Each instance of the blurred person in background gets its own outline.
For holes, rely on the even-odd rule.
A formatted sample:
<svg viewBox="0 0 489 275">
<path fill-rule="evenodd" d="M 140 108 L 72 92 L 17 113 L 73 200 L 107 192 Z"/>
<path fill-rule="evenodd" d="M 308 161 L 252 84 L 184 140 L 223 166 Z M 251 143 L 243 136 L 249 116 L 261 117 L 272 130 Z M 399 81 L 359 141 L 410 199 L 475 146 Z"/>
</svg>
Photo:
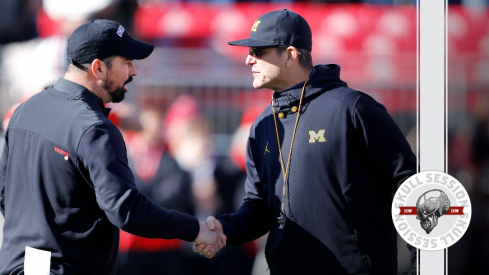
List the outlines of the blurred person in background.
<svg viewBox="0 0 489 275">
<path fill-rule="evenodd" d="M 194 217 L 177 211 L 164 209 L 139 192 L 128 164 L 125 144 L 120 131 L 107 117 L 111 110 L 105 108 L 104 103 L 123 101 L 128 85 L 138 73 L 132 60 L 145 59 L 153 52 L 154 46 L 134 39 L 125 30 L 123 26 L 113 21 L 100 19 L 87 22 L 73 32 L 68 42 L 69 66 L 65 74 L 51 87 L 33 96 L 16 108 L 9 122 L 5 136 L 5 143 L 0 161 L 0 212 L 5 218 L 2 246 L 0 250 L 0 274 L 22 274 L 28 269 L 45 274 L 115 274 L 117 267 L 117 253 L 119 241 L 119 229 L 138 235 L 150 238 L 179 239 L 207 244 L 208 253 L 205 257 L 210 257 L 226 243 L 222 233 L 210 232 L 205 224 Z M 39 265 L 37 257 L 27 259 L 25 255 L 32 253 L 46 259 Z"/>
<path fill-rule="evenodd" d="M 218 156 L 215 151 L 213 137 L 214 126 L 200 111 L 200 107 L 195 99 L 188 95 L 182 95 L 175 100 L 166 114 L 165 123 L 165 135 L 169 150 L 181 167 L 191 175 L 191 190 L 194 206 L 193 214 L 200 219 L 204 219 L 210 215 L 219 215 L 235 212 L 237 204 L 236 199 L 241 201 L 244 194 L 243 186 L 245 175 L 238 165 L 229 158 Z M 237 275 L 250 275 L 256 251 L 254 244 L 250 244 L 242 247 L 226 247 L 226 253 L 221 253 L 210 261 L 192 253 L 189 247 L 184 250 L 186 259 L 185 274 L 204 274 L 225 275 L 231 273 Z"/>
<path fill-rule="evenodd" d="M 489 96 L 486 92 L 485 94 L 483 94 L 476 100 L 477 104 L 474 111 L 475 120 L 475 124 L 473 136 L 471 142 L 472 146 L 471 150 L 474 157 L 475 164 L 477 172 L 478 178 L 482 179 L 485 182 L 481 182 L 481 186 L 485 191 L 485 193 L 489 193 Z"/>
<path fill-rule="evenodd" d="M 49 0 L 0 0 L 0 71 L 2 71 L 2 91 L 0 91 L 0 113 L 11 104 L 16 103 L 23 97 L 32 95 L 42 90 L 47 86 L 53 84 L 67 69 L 66 47 L 68 38 L 75 28 L 91 19 L 100 18 L 110 19 L 118 22 L 134 35 L 132 31 L 134 13 L 137 7 L 137 0 L 89 0 L 83 1 Z M 27 62 L 30 66 L 24 66 Z"/>
<path fill-rule="evenodd" d="M 194 213 L 198 217 L 207 217 L 209 213 L 215 213 L 221 210 L 222 204 L 221 198 L 217 192 L 217 183 L 214 177 L 214 172 L 216 165 L 216 160 L 214 152 L 214 145 L 212 139 L 212 126 L 209 120 L 200 113 L 198 103 L 190 96 L 185 95 L 176 99 L 170 107 L 165 116 L 165 140 L 168 145 L 168 150 L 175 159 L 181 168 L 190 174 L 192 195 L 195 207 Z"/>
<path fill-rule="evenodd" d="M 449 134 L 450 155 L 448 159 L 449 161 L 449 172 L 457 177 L 466 189 L 470 196 L 472 211 L 472 216 L 470 221 L 470 225 L 461 239 L 456 243 L 450 247 L 447 259 L 448 265 L 448 270 L 451 275 L 462 275 L 466 274 L 477 275 L 489 274 L 489 263 L 486 256 L 489 255 L 489 237 L 487 233 L 489 230 L 489 96 L 482 93 L 476 97 L 475 104 L 471 114 L 466 116 L 472 120 L 462 122 L 456 126 L 453 134 Z M 472 131 L 469 133 L 469 125 L 473 127 Z"/>
<path fill-rule="evenodd" d="M 218 191 L 223 199 L 223 208 L 218 215 L 233 213 L 241 206 L 241 203 L 246 194 L 244 186 L 246 179 L 246 145 L 248 138 L 249 131 L 253 122 L 260 113 L 262 109 L 256 106 L 252 106 L 245 109 L 238 127 L 233 133 L 229 150 L 229 155 L 219 158 L 214 174 L 218 184 Z M 230 269 L 235 274 L 246 275 L 253 274 L 253 269 L 259 261 L 263 255 L 263 251 L 258 252 L 263 246 L 263 240 L 258 240 L 239 246 L 231 246 L 225 247 L 225 253 L 221 253 L 217 255 L 218 259 L 222 262 L 221 275 L 229 274 Z"/>
<path fill-rule="evenodd" d="M 36 15 L 41 6 L 42 0 L 19 0 L 15 1 L 9 0 L 0 0 L 0 45 L 4 45 L 9 43 L 25 41 L 37 37 L 38 35 L 36 27 Z"/>
<path fill-rule="evenodd" d="M 383 106 L 367 94 L 351 89 L 340 78 L 340 67 L 334 64 L 313 66 L 311 57 L 312 41 L 311 29 L 303 17 L 294 12 L 285 9 L 265 13 L 254 22 L 248 39 L 228 42 L 230 45 L 250 47 L 245 63 L 252 68 L 254 89 L 273 89 L 272 103 L 259 116 L 252 125 L 248 142 L 246 164 L 246 196 L 242 205 L 235 213 L 207 219 L 209 228 L 222 229 L 229 245 L 240 245 L 254 240 L 269 232 L 265 252 L 270 274 L 315 274 L 319 272 L 331 274 L 397 274 L 397 234 L 391 216 L 391 208 L 393 196 L 399 185 L 416 172 L 416 159 L 404 135 Z M 201 252 L 202 246 L 194 246 L 194 252 Z"/>
<path fill-rule="evenodd" d="M 239 209 L 246 194 L 244 186 L 246 181 L 246 151 L 249 132 L 254 121 L 262 111 L 264 106 L 257 104 L 247 108 L 243 114 L 239 126 L 235 131 L 232 137 L 229 153 L 229 160 L 226 165 L 221 165 L 230 168 L 224 169 L 235 171 L 239 175 L 236 179 L 234 184 L 228 182 L 227 185 L 235 185 L 234 197 L 232 211 L 227 213 L 232 213 Z M 260 275 L 269 274 L 264 253 L 267 235 L 265 235 L 260 238 L 252 242 L 244 244 L 243 246 L 248 251 L 253 251 L 254 257 L 251 273 L 253 275 Z M 226 249 L 232 248 L 231 246 L 223 248 Z"/>
<path fill-rule="evenodd" d="M 163 138 L 163 116 L 159 110 L 151 106 L 142 108 L 138 114 L 140 130 L 132 133 L 128 133 L 124 135 L 128 153 L 129 163 L 135 177 L 136 184 L 141 193 L 145 195 L 154 202 L 167 209 L 171 209 L 192 215 L 193 211 L 192 195 L 190 189 L 190 179 L 189 174 L 182 170 L 175 160 L 169 153 L 165 146 Z M 180 274 L 184 275 L 183 246 L 183 241 L 176 239 L 150 239 L 137 236 L 121 230 L 120 234 L 119 265 L 118 275 L 128 274 L 149 275 L 157 274 L 176 275 Z"/>
</svg>

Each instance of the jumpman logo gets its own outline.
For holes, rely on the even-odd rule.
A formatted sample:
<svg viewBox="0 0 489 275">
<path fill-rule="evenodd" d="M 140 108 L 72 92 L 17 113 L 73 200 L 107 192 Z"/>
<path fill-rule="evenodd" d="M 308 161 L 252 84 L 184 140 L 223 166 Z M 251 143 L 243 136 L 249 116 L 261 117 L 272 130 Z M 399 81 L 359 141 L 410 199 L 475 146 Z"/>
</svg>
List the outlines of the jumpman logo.
<svg viewBox="0 0 489 275">
<path fill-rule="evenodd" d="M 265 148 L 264 156 L 266 153 L 271 153 L 268 149 L 268 140 Z"/>
</svg>

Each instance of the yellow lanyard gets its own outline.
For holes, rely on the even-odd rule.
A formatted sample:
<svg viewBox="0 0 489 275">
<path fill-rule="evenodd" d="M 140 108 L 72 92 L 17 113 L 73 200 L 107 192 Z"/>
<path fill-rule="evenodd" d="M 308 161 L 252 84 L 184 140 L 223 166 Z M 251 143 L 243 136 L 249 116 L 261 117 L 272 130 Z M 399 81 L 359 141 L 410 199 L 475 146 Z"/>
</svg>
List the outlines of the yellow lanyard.
<svg viewBox="0 0 489 275">
<path fill-rule="evenodd" d="M 296 132 L 297 127 L 299 119 L 304 93 L 306 85 L 309 79 L 307 79 L 304 83 L 302 90 L 299 104 L 294 128 L 290 146 L 290 149 L 287 162 L 287 166 L 288 167 L 284 168 L 284 164 L 282 152 L 276 118 L 273 97 L 271 103 L 276 132 L 279 152 L 280 156 L 281 167 L 283 175 L 283 186 L 281 202 L 281 211 L 280 215 L 277 219 L 280 225 L 279 229 L 283 228 L 286 220 L 285 213 L 285 207 L 286 187 L 287 177 L 288 177 L 291 160 L 292 151 Z"/>
</svg>

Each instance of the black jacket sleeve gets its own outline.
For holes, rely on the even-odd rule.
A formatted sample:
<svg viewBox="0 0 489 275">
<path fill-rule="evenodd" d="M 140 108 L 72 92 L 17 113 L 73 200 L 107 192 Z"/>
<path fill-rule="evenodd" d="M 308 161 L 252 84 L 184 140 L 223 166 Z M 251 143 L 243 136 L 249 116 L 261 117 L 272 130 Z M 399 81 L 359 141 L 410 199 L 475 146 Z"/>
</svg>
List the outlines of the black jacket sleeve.
<svg viewBox="0 0 489 275">
<path fill-rule="evenodd" d="M 129 168 L 126 150 L 122 136 L 115 126 L 104 124 L 96 124 L 85 132 L 80 142 L 78 152 L 78 165 L 92 184 L 96 194 L 96 199 L 99 206 L 105 213 L 111 223 L 127 232 L 147 238 L 181 239 L 189 242 L 195 240 L 199 232 L 198 220 L 194 217 L 177 211 L 167 210 L 152 202 L 137 189 L 133 175 Z"/>
<path fill-rule="evenodd" d="M 256 199 L 251 199 L 245 198 L 244 202 L 240 208 L 234 213 L 220 216 L 219 219 L 223 226 L 223 231 L 227 238 L 227 244 L 236 246 L 253 241 L 253 240 L 257 239 L 267 233 L 271 227 L 271 221 L 273 221 L 273 217 L 264 200 Z"/>
</svg>

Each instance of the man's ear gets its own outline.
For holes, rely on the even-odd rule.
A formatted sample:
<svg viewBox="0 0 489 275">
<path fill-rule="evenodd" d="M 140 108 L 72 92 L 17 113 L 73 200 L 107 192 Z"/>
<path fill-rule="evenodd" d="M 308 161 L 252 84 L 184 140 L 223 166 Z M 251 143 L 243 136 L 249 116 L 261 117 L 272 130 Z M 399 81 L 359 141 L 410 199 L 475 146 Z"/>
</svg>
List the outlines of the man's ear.
<svg viewBox="0 0 489 275">
<path fill-rule="evenodd" d="M 298 58 L 298 55 L 299 53 L 295 47 L 289 46 L 286 50 L 287 56 L 287 60 L 286 58 L 287 65 L 292 65 L 294 61 Z"/>
<path fill-rule="evenodd" d="M 94 75 L 95 76 L 98 78 L 103 78 L 107 69 L 106 64 L 100 60 L 98 59 L 94 59 L 91 64 L 91 68 Z"/>
</svg>

